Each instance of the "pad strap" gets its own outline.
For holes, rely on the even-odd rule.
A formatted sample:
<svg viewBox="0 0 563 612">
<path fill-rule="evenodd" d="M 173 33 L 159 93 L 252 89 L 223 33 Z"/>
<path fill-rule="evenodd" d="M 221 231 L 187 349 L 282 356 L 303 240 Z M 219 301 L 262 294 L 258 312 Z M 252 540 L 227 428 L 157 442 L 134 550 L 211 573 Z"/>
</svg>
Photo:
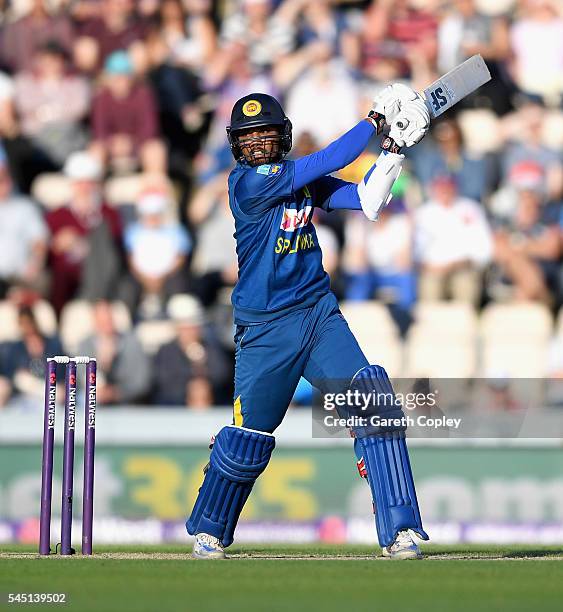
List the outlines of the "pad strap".
<svg viewBox="0 0 563 612">
<path fill-rule="evenodd" d="M 234 532 L 241 512 L 256 480 L 266 467 L 275 446 L 275 438 L 269 434 L 234 426 L 226 426 L 216 436 L 210 458 L 210 462 L 191 515 L 186 523 L 188 534 L 206 533 L 217 537 L 225 548 L 232 544 Z"/>
</svg>

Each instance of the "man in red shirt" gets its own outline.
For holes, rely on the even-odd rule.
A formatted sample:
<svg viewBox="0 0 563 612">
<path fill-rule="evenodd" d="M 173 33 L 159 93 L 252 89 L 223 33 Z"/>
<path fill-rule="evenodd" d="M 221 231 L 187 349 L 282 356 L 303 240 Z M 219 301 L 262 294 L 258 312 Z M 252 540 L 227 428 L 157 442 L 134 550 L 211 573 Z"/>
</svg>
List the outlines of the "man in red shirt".
<svg viewBox="0 0 563 612">
<path fill-rule="evenodd" d="M 102 246 L 104 261 L 99 262 L 99 273 L 94 281 L 99 283 L 98 294 L 107 293 L 108 287 L 101 287 L 108 282 L 108 267 L 110 257 L 113 263 L 109 267 L 114 269 L 118 266 L 122 232 L 120 219 L 118 213 L 103 202 L 100 183 L 101 173 L 101 166 L 96 158 L 85 152 L 78 152 L 69 156 L 63 170 L 70 181 L 72 195 L 68 204 L 49 213 L 46 219 L 51 233 L 50 250 L 50 266 L 52 271 L 51 302 L 59 314 L 66 302 L 74 298 L 85 284 L 84 271 L 87 258 L 96 259 L 94 249 Z M 93 297 L 107 297 L 102 294 Z M 93 279 L 87 279 L 91 285 Z"/>
<path fill-rule="evenodd" d="M 132 170 L 139 161 L 144 170 L 163 173 L 166 167 L 166 154 L 164 146 L 158 138 L 159 130 L 156 105 L 152 92 L 148 86 L 135 80 L 132 63 L 126 51 L 117 51 L 109 56 L 105 64 L 105 84 L 94 99 L 92 113 L 92 128 L 96 147 L 112 166 L 121 170 Z"/>
<path fill-rule="evenodd" d="M 86 48 L 90 51 L 84 56 L 81 52 L 78 59 L 79 67 L 86 72 L 97 72 L 104 64 L 106 60 L 113 52 L 123 49 L 130 51 L 142 59 L 144 55 L 144 45 L 143 41 L 147 33 L 147 22 L 135 10 L 135 3 L 131 0 L 99 0 L 94 7 L 90 7 L 91 15 L 87 15 L 78 26 L 79 33 L 78 46 L 82 53 Z"/>
</svg>

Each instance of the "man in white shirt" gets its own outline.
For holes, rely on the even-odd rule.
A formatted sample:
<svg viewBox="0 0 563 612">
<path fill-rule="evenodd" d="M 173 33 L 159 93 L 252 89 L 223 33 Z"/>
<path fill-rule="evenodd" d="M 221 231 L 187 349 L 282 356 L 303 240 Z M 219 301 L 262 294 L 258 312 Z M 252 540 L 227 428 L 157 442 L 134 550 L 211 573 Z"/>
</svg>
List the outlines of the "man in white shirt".
<svg viewBox="0 0 563 612">
<path fill-rule="evenodd" d="M 431 184 L 432 199 L 421 206 L 415 213 L 415 256 L 419 269 L 419 297 L 423 300 L 437 300 L 450 298 L 468 302 L 477 305 L 480 299 L 482 270 L 492 257 L 492 238 L 488 223 L 479 203 L 459 196 L 454 178 L 450 176 L 438 176 Z"/>
</svg>

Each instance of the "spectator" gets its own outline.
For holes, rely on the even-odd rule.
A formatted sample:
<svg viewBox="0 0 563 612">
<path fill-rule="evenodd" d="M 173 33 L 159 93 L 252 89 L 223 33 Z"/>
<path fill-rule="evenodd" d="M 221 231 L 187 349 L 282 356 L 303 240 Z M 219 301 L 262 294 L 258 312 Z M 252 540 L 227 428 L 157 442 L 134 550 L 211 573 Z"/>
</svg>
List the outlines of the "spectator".
<svg viewBox="0 0 563 612">
<path fill-rule="evenodd" d="M 166 152 L 158 136 L 159 131 L 156 105 L 152 92 L 148 86 L 136 80 L 133 74 L 133 66 L 126 51 L 118 51 L 109 56 L 105 64 L 105 84 L 94 98 L 92 110 L 92 126 L 94 141 L 94 150 L 100 154 L 113 169 L 123 172 L 132 172 L 138 164 L 147 172 L 164 173 L 166 169 Z"/>
<path fill-rule="evenodd" d="M 142 318 L 153 318 L 161 315 L 164 302 L 175 293 L 180 293 L 185 290 L 187 281 L 185 267 L 187 257 L 191 249 L 191 240 L 187 232 L 179 223 L 170 221 L 166 218 L 170 208 L 170 202 L 163 192 L 146 192 L 140 198 L 137 205 L 138 221 L 127 228 L 125 236 L 125 243 L 129 264 L 129 268 L 135 283 L 135 301 L 140 303 L 140 314 Z"/>
<path fill-rule="evenodd" d="M 121 223 L 118 213 L 103 202 L 100 182 L 101 176 L 101 167 L 95 156 L 85 152 L 72 153 L 65 164 L 64 171 L 71 185 L 71 198 L 68 204 L 47 214 L 47 222 L 51 231 L 50 260 L 52 275 L 51 302 L 58 314 L 69 299 L 79 296 L 92 299 L 108 298 L 115 289 L 121 272 Z"/>
<path fill-rule="evenodd" d="M 101 0 L 99 13 L 86 18 L 82 23 L 80 30 L 80 37 L 77 41 L 75 55 L 77 64 L 84 72 L 93 73 L 103 66 L 111 55 L 120 50 L 128 50 L 134 58 L 139 68 L 144 67 L 145 60 L 143 38 L 146 33 L 146 24 L 135 13 L 133 0 Z"/>
<path fill-rule="evenodd" d="M 543 134 L 545 114 L 545 110 L 542 106 L 535 104 L 526 104 L 506 120 L 507 142 L 501 156 L 502 171 L 504 181 L 508 178 L 515 165 L 524 162 L 533 162 L 543 168 L 545 181 L 544 188 L 549 198 L 554 199 L 560 198 L 563 193 L 563 166 L 561 152 L 552 149 L 543 142 Z"/>
<path fill-rule="evenodd" d="M 485 217 L 478 203 L 459 196 L 454 176 L 446 175 L 435 178 L 431 186 L 432 199 L 421 206 L 415 213 L 415 259 L 419 268 L 419 295 L 421 300 L 438 300 L 450 297 L 455 300 L 467 301 L 476 306 L 480 303 L 482 274 L 483 267 L 490 261 L 492 254 L 492 242 L 490 230 Z"/>
<path fill-rule="evenodd" d="M 17 75 L 15 82 L 15 107 L 19 116 L 22 133 L 31 140 L 38 153 L 46 157 L 53 166 L 60 168 L 70 153 L 82 149 L 86 144 L 86 136 L 81 123 L 89 111 L 89 87 L 85 79 L 68 73 L 66 53 L 57 41 L 49 41 L 37 49 L 34 58 L 34 70 Z"/>
<path fill-rule="evenodd" d="M 203 70 L 215 51 L 217 42 L 215 28 L 210 16 L 211 4 L 210 0 L 179 0 L 165 0 L 160 4 L 158 13 L 159 33 L 166 46 L 171 64 L 187 68 L 197 73 Z"/>
<path fill-rule="evenodd" d="M 309 133 L 322 147 L 353 126 L 357 118 L 359 110 L 358 106 L 359 94 L 357 83 L 352 79 L 345 66 L 337 60 L 331 59 L 332 51 L 330 46 L 317 44 L 314 48 L 317 52 L 310 60 L 304 72 L 288 90 L 286 103 L 288 116 L 291 117 L 295 139 L 299 138 L 303 132 Z M 309 102 L 317 97 L 323 98 L 323 105 L 314 105 Z"/>
<path fill-rule="evenodd" d="M 410 0 L 381 0 L 372 3 L 365 13 L 358 42 L 359 46 L 358 56 L 362 72 L 371 79 L 378 81 L 385 82 L 411 76 L 416 79 L 421 73 L 430 74 L 435 63 L 437 48 L 436 40 L 437 22 L 433 14 L 414 7 Z"/>
<path fill-rule="evenodd" d="M 411 151 L 408 154 L 413 163 L 413 171 L 426 190 L 437 175 L 450 174 L 455 177 L 460 195 L 480 202 L 489 193 L 493 179 L 495 163 L 490 156 L 477 157 L 469 154 L 463 145 L 462 133 L 458 123 L 452 119 L 446 119 L 439 122 L 432 130 L 432 139 L 426 139 Z"/>
<path fill-rule="evenodd" d="M 511 168 L 508 177 L 499 189 L 493 194 L 488 203 L 488 207 L 493 221 L 496 225 L 506 225 L 511 222 L 511 219 L 515 218 L 519 199 L 519 194 L 521 190 L 531 190 L 540 193 L 545 194 L 547 189 L 545 170 L 541 165 L 533 161 L 521 161 L 515 163 Z"/>
<path fill-rule="evenodd" d="M 255 73 L 250 62 L 248 47 L 242 42 L 236 42 L 227 45 L 219 51 L 207 71 L 204 84 L 207 89 L 216 93 L 217 102 L 211 123 L 204 151 L 199 162 L 199 172 L 206 178 L 232 165 L 232 157 L 225 136 L 225 127 L 229 122 L 232 108 L 237 99 L 253 91 L 263 92 L 273 95 L 278 94 L 271 72 Z"/>
<path fill-rule="evenodd" d="M 97 384 L 97 399 L 100 404 L 131 404 L 145 400 L 151 384 L 151 374 L 149 360 L 145 354 L 140 343 L 135 334 L 131 332 L 121 333 L 116 329 L 111 304 L 106 301 L 99 301 L 93 307 L 94 333 L 79 345 L 79 354 L 96 356 L 98 377 Z"/>
<path fill-rule="evenodd" d="M 206 99 L 197 76 L 187 68 L 176 65 L 169 56 L 166 44 L 158 32 L 154 32 L 147 41 L 147 52 L 150 68 L 147 77 L 154 92 L 158 108 L 158 120 L 162 131 L 162 135 L 168 145 L 169 170 L 175 177 L 182 178 L 188 183 L 188 161 L 196 155 L 201 144 L 204 123 L 207 117 Z"/>
<path fill-rule="evenodd" d="M 8 377 L 10 381 L 13 396 L 15 395 L 19 404 L 25 407 L 38 407 L 42 404 L 40 400 L 43 395 L 45 386 L 44 377 L 45 359 L 50 356 L 62 354 L 62 348 L 58 337 L 45 337 L 40 330 L 31 308 L 23 305 L 18 312 L 18 324 L 20 329 L 21 339 L 9 345 L 6 352 L 6 360 Z"/>
<path fill-rule="evenodd" d="M 179 295 L 170 300 L 168 308 L 169 315 L 176 325 L 176 339 L 160 348 L 156 356 L 154 365 L 155 379 L 155 402 L 164 405 L 176 405 L 206 410 L 224 395 L 224 389 L 233 374 L 221 349 L 213 339 L 209 331 L 204 328 L 204 313 L 198 301 L 190 295 Z"/>
<path fill-rule="evenodd" d="M 491 82 L 481 87 L 478 93 L 479 98 L 487 97 L 497 113 L 503 114 L 510 110 L 509 96 L 512 92 L 513 88 L 501 63 L 508 60 L 510 52 L 508 21 L 505 15 L 486 15 L 479 11 L 475 0 L 456 0 L 450 3 L 452 10 L 440 23 L 438 34 L 438 69 L 441 74 L 447 72 L 474 54 L 479 54 L 485 59 L 492 76 Z"/>
<path fill-rule="evenodd" d="M 298 40 L 301 45 L 310 43 L 314 41 L 323 41 L 331 46 L 334 54 L 339 56 L 341 49 L 341 38 L 346 29 L 346 22 L 343 16 L 340 12 L 336 12 L 332 3 L 324 0 L 314 2 L 304 2 L 302 9 L 302 18 L 299 24 L 298 36 Z"/>
<path fill-rule="evenodd" d="M 279 4 L 275 10 L 273 0 L 241 0 L 241 10 L 235 11 L 224 20 L 221 35 L 224 43 L 243 43 L 248 46 L 250 63 L 256 71 L 267 69 L 293 50 L 295 43 L 295 33 L 294 19 L 304 3 L 303 0 L 287 0 Z"/>
<path fill-rule="evenodd" d="M 413 236 L 412 225 L 401 200 L 392 200 L 389 206 L 382 210 L 377 223 L 371 223 L 361 215 L 355 215 L 349 218 L 347 222 L 344 267 L 347 278 L 345 298 L 349 300 L 367 300 L 377 296 L 392 304 L 405 316 L 411 311 L 416 295 L 416 281 L 413 266 L 412 248 Z"/>
<path fill-rule="evenodd" d="M 5 160 L 0 159 L 0 251 L 2 255 L 0 259 L 0 300 L 4 298 L 9 291 L 18 288 L 27 288 L 39 292 L 44 291 L 46 282 L 44 265 L 47 251 L 47 242 L 48 232 L 41 213 L 33 203 L 25 197 L 14 195 L 11 178 Z"/>
<path fill-rule="evenodd" d="M 507 24 L 505 16 L 497 16 L 485 15 L 478 10 L 475 0 L 454 0 L 451 13 L 442 20 L 439 27 L 438 36 L 439 47 L 438 64 L 440 72 L 445 73 L 475 54 L 480 54 L 488 61 L 504 61 L 508 56 L 510 52 Z"/>
<path fill-rule="evenodd" d="M 477 303 L 482 292 L 487 299 L 534 299 L 556 308 L 563 302 L 563 268 L 561 261 L 563 162 L 561 154 L 562 22 L 561 0 L 512 0 L 503 11 L 480 0 L 454 0 L 441 4 L 407 0 L 225 0 L 0 0 L 0 209 L 0 298 L 21 299 L 32 293 L 49 294 L 58 314 L 67 301 L 76 297 L 98 303 L 100 336 L 89 338 L 105 356 L 108 381 L 102 392 L 106 402 L 142 402 L 147 392 L 130 393 L 117 381 L 121 347 L 133 340 L 114 331 L 105 300 L 122 299 L 128 303 L 134 320 L 165 317 L 165 304 L 178 292 L 190 291 L 210 313 L 226 354 L 232 351 L 232 318 L 227 303 L 237 272 L 226 176 L 233 163 L 225 132 L 235 100 L 255 90 L 270 93 L 282 101 L 293 123 L 294 146 L 289 159 L 311 154 L 355 123 L 371 106 L 374 84 L 407 78 L 419 90 L 472 54 L 481 53 L 493 78 L 433 126 L 430 136 L 404 152 L 417 181 L 409 184 L 400 198 L 411 215 L 395 199 L 374 225 L 353 211 L 313 212 L 317 235 L 335 294 L 350 299 L 383 299 L 403 332 L 408 325 L 419 279 L 421 299 L 454 297 Z M 211 373 L 190 375 L 189 404 L 230 403 L 230 382 L 214 384 Z M 471 133 L 471 143 L 464 141 L 455 112 L 477 106 L 502 117 L 489 123 L 496 128 L 481 144 L 479 133 Z M 375 138 L 358 160 L 337 174 L 358 184 L 379 154 L 379 138 Z M 51 208 L 65 179 L 40 174 L 60 171 L 62 165 L 70 179 L 71 195 L 59 211 Z M 0 348 L 0 406 L 12 392 L 4 343 Z M 170 179 L 189 233 L 168 214 Z M 20 193 L 46 194 L 48 236 L 39 210 Z M 135 206 L 110 208 L 104 204 L 103 172 L 112 176 L 106 187 L 112 201 Z M 123 241 L 120 222 L 139 210 Z M 201 336 L 215 348 L 210 326 L 199 326 Z M 98 165 L 88 153 L 75 158 L 72 151 L 86 149 L 101 161 Z M 491 238 L 483 212 L 485 206 L 495 232 Z M 467 127 L 481 122 L 468 114 Z M 141 171 L 143 176 L 112 177 Z M 179 403 L 186 404 L 186 382 Z"/>
<path fill-rule="evenodd" d="M 555 290 L 558 282 L 558 262 L 561 254 L 559 220 L 561 207 L 545 207 L 542 193 L 538 189 L 522 188 L 518 192 L 516 214 L 496 230 L 494 236 L 494 259 L 500 270 L 504 287 L 513 289 L 509 292 L 516 300 L 536 300 L 551 304 L 553 296 L 550 290 Z"/>
<path fill-rule="evenodd" d="M 550 0 L 520 0 L 521 15 L 511 26 L 510 37 L 514 59 L 512 68 L 514 78 L 520 90 L 536 99 L 539 97 L 556 105 L 560 102 L 563 91 L 563 22 L 560 12 L 560 3 Z"/>
<path fill-rule="evenodd" d="M 56 40 L 66 51 L 70 53 L 74 39 L 73 29 L 69 18 L 62 13 L 58 14 L 49 11 L 47 0 L 31 0 L 27 14 L 13 22 L 4 23 L 0 46 L 0 55 L 2 63 L 14 73 L 33 70 L 34 56 L 37 48 L 52 40 Z"/>
<path fill-rule="evenodd" d="M 29 193 L 32 181 L 40 172 L 53 170 L 53 164 L 44 159 L 38 159 L 35 151 L 28 140 L 21 135 L 14 102 L 15 90 L 14 80 L 6 74 L 0 72 L 0 144 L 2 159 L 7 158 L 13 180 L 17 188 L 25 193 Z"/>
<path fill-rule="evenodd" d="M 8 75 L 3 72 L 0 72 L 0 138 L 10 137 L 16 130 L 15 124 L 16 124 L 13 105 L 14 91 L 15 89 L 13 79 Z"/>
<path fill-rule="evenodd" d="M 188 211 L 188 218 L 192 226 L 197 228 L 196 243 L 192 265 L 192 273 L 197 276 L 196 291 L 203 303 L 207 305 L 214 302 L 218 291 L 223 287 L 233 287 L 237 280 L 238 272 L 235 243 L 233 236 L 235 229 L 234 220 L 229 207 L 227 180 L 227 173 L 221 173 L 199 188 L 190 204 Z M 216 247 L 221 244 L 221 248 Z"/>
</svg>

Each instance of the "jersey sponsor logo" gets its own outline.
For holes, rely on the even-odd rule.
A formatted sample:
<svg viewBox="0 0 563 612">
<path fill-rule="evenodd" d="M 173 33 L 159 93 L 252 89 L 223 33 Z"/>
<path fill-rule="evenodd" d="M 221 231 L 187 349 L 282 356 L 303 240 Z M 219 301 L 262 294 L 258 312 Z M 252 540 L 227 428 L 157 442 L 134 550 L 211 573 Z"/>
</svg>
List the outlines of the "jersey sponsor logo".
<svg viewBox="0 0 563 612">
<path fill-rule="evenodd" d="M 266 176 L 278 174 L 281 170 L 282 165 L 278 164 L 264 164 L 257 167 L 256 172 Z"/>
<path fill-rule="evenodd" d="M 249 100 L 242 106 L 242 111 L 245 116 L 252 117 L 257 115 L 262 111 L 262 106 L 260 102 L 256 100 Z"/>
<path fill-rule="evenodd" d="M 284 210 L 282 220 L 280 227 L 281 230 L 288 232 L 293 232 L 299 228 L 305 227 L 311 221 L 313 206 L 306 206 L 301 210 L 286 208 Z"/>
<path fill-rule="evenodd" d="M 295 236 L 293 241 L 286 238 L 279 237 L 276 243 L 275 252 L 277 254 L 293 254 L 299 251 L 308 250 L 315 248 L 315 244 L 312 233 L 303 233 Z"/>
</svg>

